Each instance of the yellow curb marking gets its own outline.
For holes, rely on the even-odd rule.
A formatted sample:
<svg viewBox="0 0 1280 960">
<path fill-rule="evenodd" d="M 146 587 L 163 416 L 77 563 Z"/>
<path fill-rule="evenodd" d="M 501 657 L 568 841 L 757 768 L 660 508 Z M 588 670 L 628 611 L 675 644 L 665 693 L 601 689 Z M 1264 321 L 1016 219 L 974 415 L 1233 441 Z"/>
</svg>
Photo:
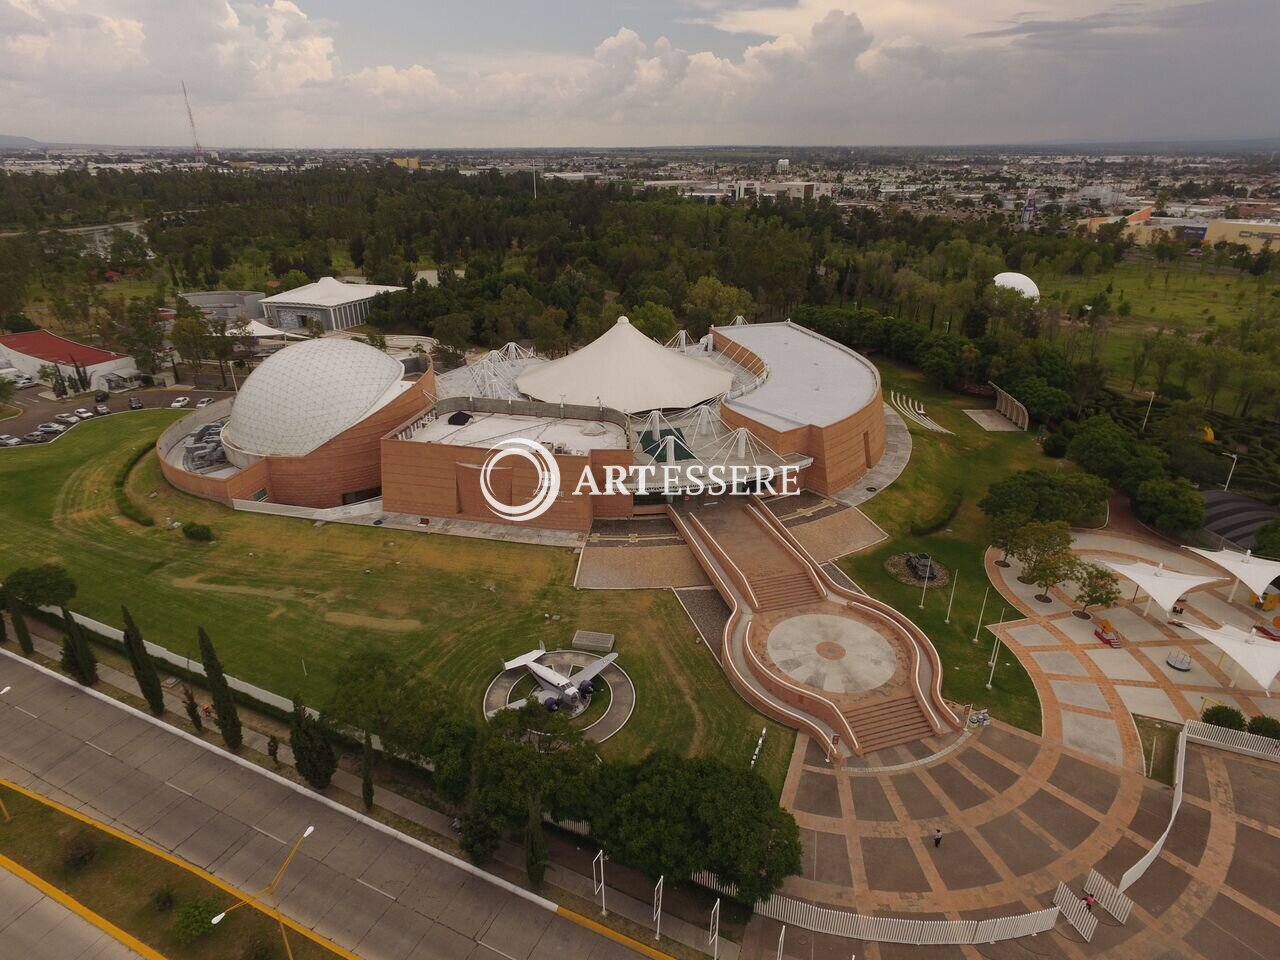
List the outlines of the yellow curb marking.
<svg viewBox="0 0 1280 960">
<path fill-rule="evenodd" d="M 211 874 L 159 848 L 57 802 L 0 777 L 0 785 L 39 803 L 56 810 L 181 868 L 241 900 L 265 915 L 281 923 L 344 960 L 364 960 L 361 957 L 322 937 L 266 904 Z M 152 951 L 148 956 L 160 960 L 165 959 Z"/>
<path fill-rule="evenodd" d="M 643 954 L 655 960 L 675 960 L 670 955 L 615 930 L 590 918 L 580 914 L 563 906 L 559 906 L 556 910 L 558 914 L 582 926 L 608 938 L 632 950 Z"/>
<path fill-rule="evenodd" d="M 88 908 L 68 894 L 4 855 L 0 855 L 0 867 L 17 876 L 63 906 L 148 960 L 167 960 L 164 956 Z"/>
</svg>

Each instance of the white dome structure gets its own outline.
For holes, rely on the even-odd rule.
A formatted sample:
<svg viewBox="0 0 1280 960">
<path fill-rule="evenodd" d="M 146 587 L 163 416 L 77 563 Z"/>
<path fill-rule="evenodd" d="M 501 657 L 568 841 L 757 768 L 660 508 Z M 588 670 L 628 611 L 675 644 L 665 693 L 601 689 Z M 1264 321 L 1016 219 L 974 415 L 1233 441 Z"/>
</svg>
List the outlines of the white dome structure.
<svg viewBox="0 0 1280 960">
<path fill-rule="evenodd" d="M 993 283 L 998 287 L 1015 290 L 1030 300 L 1038 301 L 1040 297 L 1040 292 L 1036 283 L 1029 277 L 1024 274 L 1016 272 L 1003 272 L 993 277 Z"/>
<path fill-rule="evenodd" d="M 304 456 L 395 399 L 407 387 L 401 362 L 368 345 L 347 339 L 315 339 L 291 345 L 269 357 L 247 378 L 235 399 L 230 417 L 222 433 L 223 442 L 230 452 L 256 457 L 274 456 L 293 457 Z"/>
</svg>

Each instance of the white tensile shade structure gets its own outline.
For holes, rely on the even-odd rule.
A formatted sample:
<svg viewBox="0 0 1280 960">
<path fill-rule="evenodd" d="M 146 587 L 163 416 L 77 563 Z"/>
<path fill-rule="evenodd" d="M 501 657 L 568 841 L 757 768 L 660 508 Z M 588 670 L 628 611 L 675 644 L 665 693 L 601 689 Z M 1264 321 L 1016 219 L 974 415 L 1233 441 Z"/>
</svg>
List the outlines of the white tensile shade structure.
<svg viewBox="0 0 1280 960">
<path fill-rule="evenodd" d="M 1220 649 L 1242 667 L 1270 697 L 1270 688 L 1280 670 L 1280 643 L 1227 624 L 1219 628 L 1213 628 L 1185 620 L 1184 626 Z"/>
<path fill-rule="evenodd" d="M 1149 596 L 1144 616 L 1149 609 L 1151 600 L 1167 612 L 1172 613 L 1172 608 L 1183 594 L 1199 586 L 1217 581 L 1222 578 L 1190 575 L 1145 562 L 1117 562 L 1101 558 L 1100 562 L 1122 576 L 1131 580 Z"/>
<path fill-rule="evenodd" d="M 1257 596 L 1261 598 L 1267 586 L 1280 575 L 1280 561 L 1273 560 L 1252 555 L 1250 551 L 1243 553 L 1227 550 L 1210 550 L 1191 547 L 1186 548 L 1227 571 L 1236 579 L 1228 600 L 1233 600 L 1237 586 L 1242 582 Z"/>
<path fill-rule="evenodd" d="M 626 317 L 619 317 L 616 324 L 590 344 L 564 357 L 526 370 L 516 378 L 516 385 L 520 392 L 540 401 L 607 407 L 628 414 L 658 409 L 685 408 L 725 394 L 732 388 L 733 373 L 710 361 L 689 356 L 661 345 L 634 328 Z"/>
</svg>

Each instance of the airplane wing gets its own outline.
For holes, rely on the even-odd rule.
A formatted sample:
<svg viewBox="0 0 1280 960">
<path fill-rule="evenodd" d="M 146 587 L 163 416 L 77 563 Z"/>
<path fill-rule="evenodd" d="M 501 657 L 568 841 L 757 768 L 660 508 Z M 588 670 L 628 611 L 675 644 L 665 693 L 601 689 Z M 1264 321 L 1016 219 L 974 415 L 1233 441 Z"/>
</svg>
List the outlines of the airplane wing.
<svg viewBox="0 0 1280 960">
<path fill-rule="evenodd" d="M 572 675 L 570 679 L 575 685 L 579 685 L 594 678 L 618 657 L 618 653 L 610 653 L 609 655 L 597 660 L 581 671 Z"/>
</svg>

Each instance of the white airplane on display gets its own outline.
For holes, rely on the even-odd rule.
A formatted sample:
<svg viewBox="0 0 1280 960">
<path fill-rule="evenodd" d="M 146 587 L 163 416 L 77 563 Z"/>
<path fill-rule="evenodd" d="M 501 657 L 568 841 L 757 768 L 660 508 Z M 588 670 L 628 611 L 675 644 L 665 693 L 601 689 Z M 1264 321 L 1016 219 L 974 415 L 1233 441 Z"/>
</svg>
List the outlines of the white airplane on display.
<svg viewBox="0 0 1280 960">
<path fill-rule="evenodd" d="M 584 698 L 593 692 L 592 680 L 618 657 L 618 653 L 611 653 L 595 661 L 585 668 L 569 677 L 538 661 L 546 654 L 545 649 L 540 648 L 503 663 L 504 670 L 523 668 L 534 678 L 538 685 L 532 696 L 548 710 L 553 712 L 563 707 L 571 709 L 578 707 Z M 527 699 L 510 703 L 508 709 L 519 709 L 526 705 Z"/>
</svg>

